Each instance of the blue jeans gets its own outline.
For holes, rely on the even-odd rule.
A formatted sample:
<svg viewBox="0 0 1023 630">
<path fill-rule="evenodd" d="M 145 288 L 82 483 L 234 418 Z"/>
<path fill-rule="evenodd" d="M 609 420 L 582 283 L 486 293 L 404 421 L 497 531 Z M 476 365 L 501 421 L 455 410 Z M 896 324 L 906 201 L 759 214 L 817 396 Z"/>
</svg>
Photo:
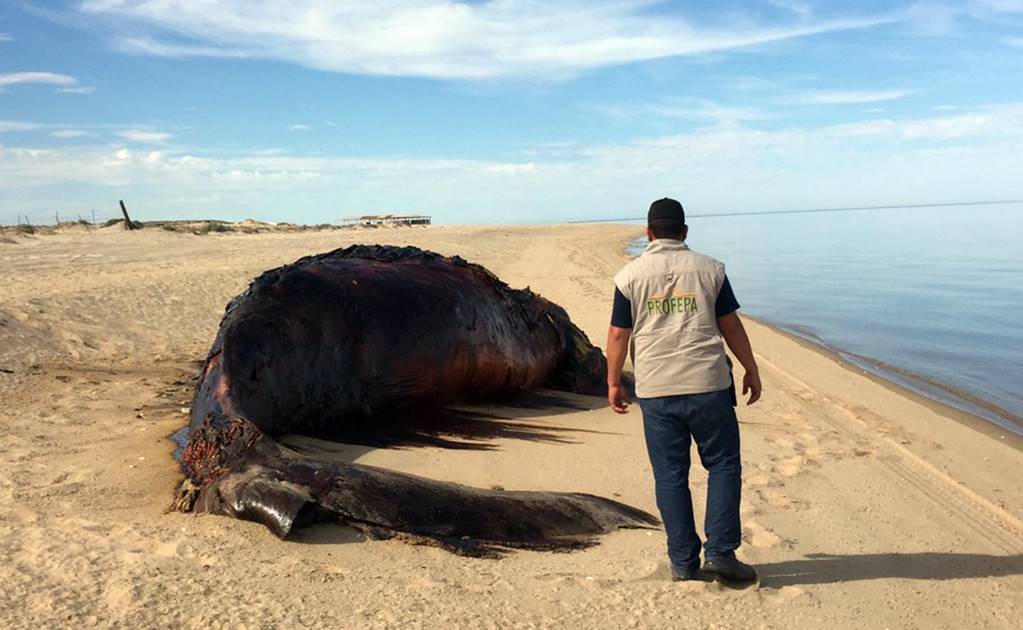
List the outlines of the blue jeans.
<svg viewBox="0 0 1023 630">
<path fill-rule="evenodd" d="M 695 439 L 702 465 L 709 472 L 705 523 L 706 543 L 704 549 L 706 558 L 733 557 L 741 542 L 739 510 L 741 495 L 741 467 L 738 422 L 732 405 L 730 391 L 726 389 L 717 392 L 638 399 L 642 411 L 646 444 L 655 480 L 655 496 L 667 534 L 668 555 L 676 571 L 691 572 L 698 569 L 701 543 L 695 528 L 691 495 L 688 481 L 691 439 Z"/>
</svg>

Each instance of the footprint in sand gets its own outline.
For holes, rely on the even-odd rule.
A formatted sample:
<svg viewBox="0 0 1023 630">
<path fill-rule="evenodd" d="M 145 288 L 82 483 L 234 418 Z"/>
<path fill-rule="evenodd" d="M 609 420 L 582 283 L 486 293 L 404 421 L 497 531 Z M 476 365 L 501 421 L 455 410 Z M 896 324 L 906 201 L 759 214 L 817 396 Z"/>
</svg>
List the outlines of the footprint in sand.
<svg viewBox="0 0 1023 630">
<path fill-rule="evenodd" d="M 794 410 L 781 413 L 778 417 L 787 424 L 792 424 L 798 422 L 802 420 L 802 416 Z"/>
<path fill-rule="evenodd" d="M 103 586 L 102 600 L 109 609 L 116 610 L 125 610 L 138 601 L 141 597 L 142 590 L 141 585 L 124 578 L 118 578 Z"/>
<path fill-rule="evenodd" d="M 776 590 L 772 589 L 765 589 L 761 591 L 767 601 L 780 604 L 784 604 L 791 600 L 802 597 L 808 597 L 810 596 L 805 589 L 795 586 L 784 586 Z"/>
<path fill-rule="evenodd" d="M 110 533 L 114 527 L 110 525 L 82 518 L 65 518 L 64 523 L 75 530 L 97 534 L 105 535 Z"/>
<path fill-rule="evenodd" d="M 797 443 L 794 439 L 788 438 L 778 438 L 773 440 L 768 439 L 767 441 L 779 447 L 789 450 L 797 450 Z"/>
<path fill-rule="evenodd" d="M 154 555 L 161 557 L 172 558 L 185 558 L 189 559 L 195 557 L 195 552 L 193 548 L 187 544 L 179 541 L 170 541 L 157 545 L 154 551 Z"/>
<path fill-rule="evenodd" d="M 781 460 L 779 460 L 774 467 L 776 472 L 783 477 L 793 477 L 801 473 L 803 468 L 804 459 L 801 454 Z"/>
<path fill-rule="evenodd" d="M 773 507 L 784 508 L 789 508 L 793 503 L 785 494 L 775 491 L 766 491 L 764 492 L 758 491 L 760 498 Z"/>
<path fill-rule="evenodd" d="M 782 482 L 769 474 L 756 474 L 746 477 L 743 481 L 744 486 L 748 488 L 771 487 L 778 487 L 782 485 Z"/>
<path fill-rule="evenodd" d="M 752 546 L 759 548 L 766 548 L 775 546 L 781 542 L 781 538 L 777 535 L 754 520 L 747 520 L 744 525 L 742 539 Z"/>
</svg>

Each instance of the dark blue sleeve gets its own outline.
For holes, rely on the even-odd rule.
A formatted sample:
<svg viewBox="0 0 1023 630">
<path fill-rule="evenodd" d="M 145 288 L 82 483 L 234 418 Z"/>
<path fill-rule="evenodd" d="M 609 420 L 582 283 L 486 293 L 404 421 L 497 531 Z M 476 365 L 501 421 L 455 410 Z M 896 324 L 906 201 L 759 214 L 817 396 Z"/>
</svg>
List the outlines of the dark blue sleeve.
<svg viewBox="0 0 1023 630">
<path fill-rule="evenodd" d="M 627 328 L 631 329 L 633 325 L 631 305 L 630 301 L 623 295 L 616 286 L 614 294 L 613 307 L 611 321 L 611 325 L 620 328 Z"/>
<path fill-rule="evenodd" d="M 739 309 L 740 306 L 735 297 L 729 281 L 726 275 L 716 300 L 715 305 L 715 316 L 719 318 L 734 312 Z"/>
</svg>

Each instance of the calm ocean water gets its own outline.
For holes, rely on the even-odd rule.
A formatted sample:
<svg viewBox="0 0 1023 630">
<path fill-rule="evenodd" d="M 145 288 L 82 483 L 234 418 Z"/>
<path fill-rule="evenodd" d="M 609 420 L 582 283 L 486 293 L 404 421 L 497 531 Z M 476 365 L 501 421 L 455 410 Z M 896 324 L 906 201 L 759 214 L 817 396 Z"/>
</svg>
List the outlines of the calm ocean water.
<svg viewBox="0 0 1023 630">
<path fill-rule="evenodd" d="M 1023 436 L 1023 204 L 993 206 L 897 209 L 809 214 L 690 218 L 689 247 L 723 260 L 743 312 L 834 349 L 849 361 L 918 392 L 984 418 Z M 645 238 L 630 247 L 632 254 L 641 253 Z"/>
</svg>

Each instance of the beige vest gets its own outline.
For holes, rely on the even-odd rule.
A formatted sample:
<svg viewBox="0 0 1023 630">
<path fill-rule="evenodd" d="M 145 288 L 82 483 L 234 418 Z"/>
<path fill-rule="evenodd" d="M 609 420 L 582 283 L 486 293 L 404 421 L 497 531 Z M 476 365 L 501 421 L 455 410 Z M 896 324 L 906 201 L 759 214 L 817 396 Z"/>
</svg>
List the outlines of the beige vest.
<svg viewBox="0 0 1023 630">
<path fill-rule="evenodd" d="M 643 254 L 623 268 L 614 278 L 615 285 L 631 303 L 633 322 L 630 350 L 636 377 L 636 395 L 642 398 L 711 392 L 729 388 L 730 372 L 726 362 L 723 342 L 715 313 L 715 302 L 724 280 L 725 268 L 722 262 L 692 251 L 683 242 L 669 239 L 656 239 L 649 244 Z"/>
</svg>

